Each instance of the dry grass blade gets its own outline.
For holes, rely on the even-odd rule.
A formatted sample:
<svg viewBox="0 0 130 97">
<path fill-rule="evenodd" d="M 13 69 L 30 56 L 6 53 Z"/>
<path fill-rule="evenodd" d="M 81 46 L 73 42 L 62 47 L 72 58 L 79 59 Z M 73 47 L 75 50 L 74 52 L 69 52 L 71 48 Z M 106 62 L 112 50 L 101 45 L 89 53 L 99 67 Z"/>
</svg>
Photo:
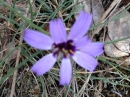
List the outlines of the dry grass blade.
<svg viewBox="0 0 130 97">
<path fill-rule="evenodd" d="M 85 82 L 81 89 L 79 91 L 77 95 L 75 96 L 77 97 L 81 97 L 81 96 L 84 91 L 87 84 L 88 83 L 92 73 L 88 75 L 88 77 Z"/>
<path fill-rule="evenodd" d="M 14 72 L 12 86 L 11 85 L 11 90 L 10 97 L 13 97 L 15 89 L 16 80 L 17 74 L 17 70 Z M 19 48 L 17 54 L 16 63 L 15 67 L 17 67 L 19 63 L 20 56 L 21 48 Z M 21 45 L 23 40 L 23 33 L 21 32 L 20 38 L 19 45 Z"/>
<path fill-rule="evenodd" d="M 108 15 L 109 13 L 110 15 L 110 13 L 114 7 L 118 4 L 120 4 L 118 3 L 122 1 L 120 0 L 114 0 L 110 6 L 103 15 L 98 23 L 99 24 L 101 24 Z M 97 30 L 99 29 L 95 28 L 92 34 L 91 38 L 93 39 L 94 35 L 99 33 L 98 32 Z"/>
</svg>

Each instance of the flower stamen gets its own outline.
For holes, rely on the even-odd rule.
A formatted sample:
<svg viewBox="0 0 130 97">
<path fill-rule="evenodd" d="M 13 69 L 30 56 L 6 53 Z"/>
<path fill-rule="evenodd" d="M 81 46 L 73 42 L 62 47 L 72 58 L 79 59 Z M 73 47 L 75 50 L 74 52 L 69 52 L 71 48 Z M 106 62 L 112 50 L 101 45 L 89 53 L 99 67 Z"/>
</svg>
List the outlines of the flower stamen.
<svg viewBox="0 0 130 97">
<path fill-rule="evenodd" d="M 65 42 L 59 44 L 55 44 L 55 42 L 52 46 L 53 51 L 54 55 L 55 56 L 59 56 L 59 53 L 62 53 L 63 55 L 63 57 L 68 57 L 70 54 L 71 56 L 74 55 L 75 49 L 75 47 L 73 43 L 73 40 L 69 40 L 66 42 Z"/>
<path fill-rule="evenodd" d="M 62 49 L 63 53 L 67 54 L 69 52 L 63 48 Z"/>
<path fill-rule="evenodd" d="M 73 52 L 70 48 L 69 52 L 72 54 L 74 54 L 74 50 Z"/>
</svg>

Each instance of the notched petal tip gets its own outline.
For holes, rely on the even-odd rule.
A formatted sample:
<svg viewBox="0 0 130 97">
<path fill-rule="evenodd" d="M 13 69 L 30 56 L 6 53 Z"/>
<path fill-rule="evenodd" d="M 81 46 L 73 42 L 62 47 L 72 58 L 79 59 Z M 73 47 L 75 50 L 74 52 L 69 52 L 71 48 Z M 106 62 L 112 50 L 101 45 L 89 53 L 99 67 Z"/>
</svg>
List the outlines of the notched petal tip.
<svg viewBox="0 0 130 97">
<path fill-rule="evenodd" d="M 71 64 L 70 59 L 66 58 L 64 59 L 63 59 L 61 64 L 60 71 L 60 85 L 68 85 L 69 84 L 72 77 L 72 68 Z"/>
<path fill-rule="evenodd" d="M 52 49 L 52 45 L 54 42 L 50 37 L 38 31 L 30 29 L 26 29 L 24 30 L 24 34 L 23 38 L 26 43 L 31 46 L 37 49 L 45 50 L 49 50 Z"/>
<path fill-rule="evenodd" d="M 62 86 L 69 85 L 69 81 L 68 83 L 64 82 L 60 82 L 60 84 L 58 85 Z"/>
<path fill-rule="evenodd" d="M 86 53 L 91 56 L 95 57 L 101 55 L 104 51 L 103 46 L 104 48 L 104 43 L 102 42 L 92 42 L 88 43 L 88 44 L 81 47 L 80 49 L 81 51 Z"/>
<path fill-rule="evenodd" d="M 58 19 L 51 20 L 49 26 L 49 28 L 51 36 L 55 42 L 55 43 L 59 43 L 64 42 L 66 41 L 67 37 L 64 24 L 61 19 L 62 18 L 56 18 Z"/>
<path fill-rule="evenodd" d="M 49 54 L 42 58 L 34 64 L 30 70 L 36 74 L 38 76 L 39 76 L 46 73 L 47 72 L 51 69 L 56 61 L 56 59 L 53 55 L 52 53 L 50 54 Z M 51 60 L 51 61 L 50 62 L 50 60 Z"/>
<path fill-rule="evenodd" d="M 72 27 L 69 34 L 68 39 L 72 39 L 77 40 L 85 35 L 85 33 L 87 33 L 89 29 L 92 22 L 92 14 L 88 14 L 87 12 L 83 11 L 79 14 L 79 15 L 76 21 Z"/>
<path fill-rule="evenodd" d="M 33 30 L 29 28 L 25 28 L 24 32 L 28 32 Z"/>
<path fill-rule="evenodd" d="M 77 51 L 73 57 L 72 57 L 77 64 L 82 67 L 86 69 L 87 70 L 91 71 L 92 73 L 94 71 L 98 64 L 97 60 L 96 60 L 91 56 L 83 52 L 79 51 Z"/>
<path fill-rule="evenodd" d="M 41 76 L 42 74 L 41 75 L 37 74 L 37 73 L 39 69 L 37 68 L 35 68 L 37 67 L 33 65 L 30 69 L 31 73 L 32 72 L 37 76 Z"/>
<path fill-rule="evenodd" d="M 37 74 L 37 69 L 36 71 L 31 68 L 30 67 L 30 71 L 34 73 L 35 76 L 42 76 Z"/>
</svg>

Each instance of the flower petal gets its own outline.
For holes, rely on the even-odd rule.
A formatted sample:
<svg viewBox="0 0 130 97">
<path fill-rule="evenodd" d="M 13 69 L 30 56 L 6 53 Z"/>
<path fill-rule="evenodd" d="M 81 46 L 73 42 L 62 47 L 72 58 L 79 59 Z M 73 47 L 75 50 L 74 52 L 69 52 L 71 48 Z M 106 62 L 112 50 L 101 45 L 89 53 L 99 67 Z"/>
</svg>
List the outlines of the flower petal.
<svg viewBox="0 0 130 97">
<path fill-rule="evenodd" d="M 86 45 L 92 41 L 87 37 L 89 36 L 84 36 L 84 37 L 79 39 L 75 41 L 74 42 L 74 43 L 76 47 L 76 49 L 81 49 Z"/>
<path fill-rule="evenodd" d="M 83 52 L 78 51 L 76 52 L 75 53 L 73 57 L 72 55 L 72 57 L 77 64 L 82 67 L 85 68 L 85 69 L 91 71 L 89 72 L 93 72 L 98 64 L 98 62 L 91 56 Z"/>
<path fill-rule="evenodd" d="M 37 49 L 46 50 L 52 49 L 52 44 L 54 43 L 52 39 L 48 36 L 44 34 L 43 34 L 40 32 L 30 29 L 25 29 L 24 36 L 25 37 L 23 37 L 27 44 L 28 44 L 33 47 Z"/>
<path fill-rule="evenodd" d="M 86 32 L 87 34 L 87 30 L 88 31 L 92 21 L 92 15 L 87 13 L 83 11 L 82 11 L 79 16 L 78 18 L 72 27 L 70 31 L 70 33 L 68 37 L 68 39 L 72 39 L 77 40 L 85 35 Z"/>
<path fill-rule="evenodd" d="M 61 19 L 59 18 L 57 19 L 53 19 L 55 20 L 50 21 L 50 26 L 49 24 L 50 29 L 49 27 L 51 36 L 55 42 L 56 43 L 58 44 L 62 42 L 66 42 L 66 36 L 67 38 L 65 28 L 63 23 Z"/>
<path fill-rule="evenodd" d="M 103 48 L 104 44 L 103 42 L 92 42 L 94 43 L 89 43 L 83 47 L 79 49 L 82 51 L 94 57 L 98 56 L 104 52 Z"/>
<path fill-rule="evenodd" d="M 60 85 L 68 85 L 70 82 L 72 75 L 72 68 L 71 64 L 70 59 L 66 58 L 65 57 L 62 61 L 60 69 Z"/>
<path fill-rule="evenodd" d="M 34 64 L 32 68 L 31 67 L 31 71 L 35 72 L 36 74 L 36 75 L 40 76 L 40 75 L 44 74 L 51 69 L 56 61 L 56 59 L 53 55 L 52 53 L 50 54 L 49 54 L 42 58 Z"/>
</svg>

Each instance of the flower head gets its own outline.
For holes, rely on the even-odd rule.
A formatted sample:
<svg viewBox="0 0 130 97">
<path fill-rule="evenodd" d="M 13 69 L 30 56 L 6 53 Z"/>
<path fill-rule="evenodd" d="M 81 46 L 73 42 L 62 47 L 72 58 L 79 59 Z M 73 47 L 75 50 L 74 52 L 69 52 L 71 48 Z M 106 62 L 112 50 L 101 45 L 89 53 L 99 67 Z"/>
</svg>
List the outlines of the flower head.
<svg viewBox="0 0 130 97">
<path fill-rule="evenodd" d="M 72 27 L 70 31 L 69 35 L 66 34 L 65 27 L 61 19 L 60 18 L 52 20 L 50 22 L 49 28 L 50 32 L 50 36 L 48 36 L 40 32 L 34 30 L 28 29 L 26 29 L 24 35 L 24 39 L 26 42 L 28 44 L 33 47 L 37 49 L 44 50 L 48 50 L 52 49 L 52 53 L 49 54 L 45 56 L 35 63 L 31 69 L 31 71 L 35 72 L 37 75 L 41 75 L 45 73 L 51 69 L 55 63 L 57 59 L 61 59 L 60 76 L 60 85 L 69 84 L 70 81 L 72 76 L 72 68 L 71 64 L 70 57 L 80 66 L 91 72 L 93 72 L 98 64 L 94 57 L 99 55 L 103 53 L 103 49 L 104 43 L 100 42 L 93 42 L 87 37 L 89 36 L 84 36 L 89 29 L 90 26 L 92 21 L 92 15 L 82 11 L 79 15 L 78 19 L 76 21 Z"/>
</svg>

